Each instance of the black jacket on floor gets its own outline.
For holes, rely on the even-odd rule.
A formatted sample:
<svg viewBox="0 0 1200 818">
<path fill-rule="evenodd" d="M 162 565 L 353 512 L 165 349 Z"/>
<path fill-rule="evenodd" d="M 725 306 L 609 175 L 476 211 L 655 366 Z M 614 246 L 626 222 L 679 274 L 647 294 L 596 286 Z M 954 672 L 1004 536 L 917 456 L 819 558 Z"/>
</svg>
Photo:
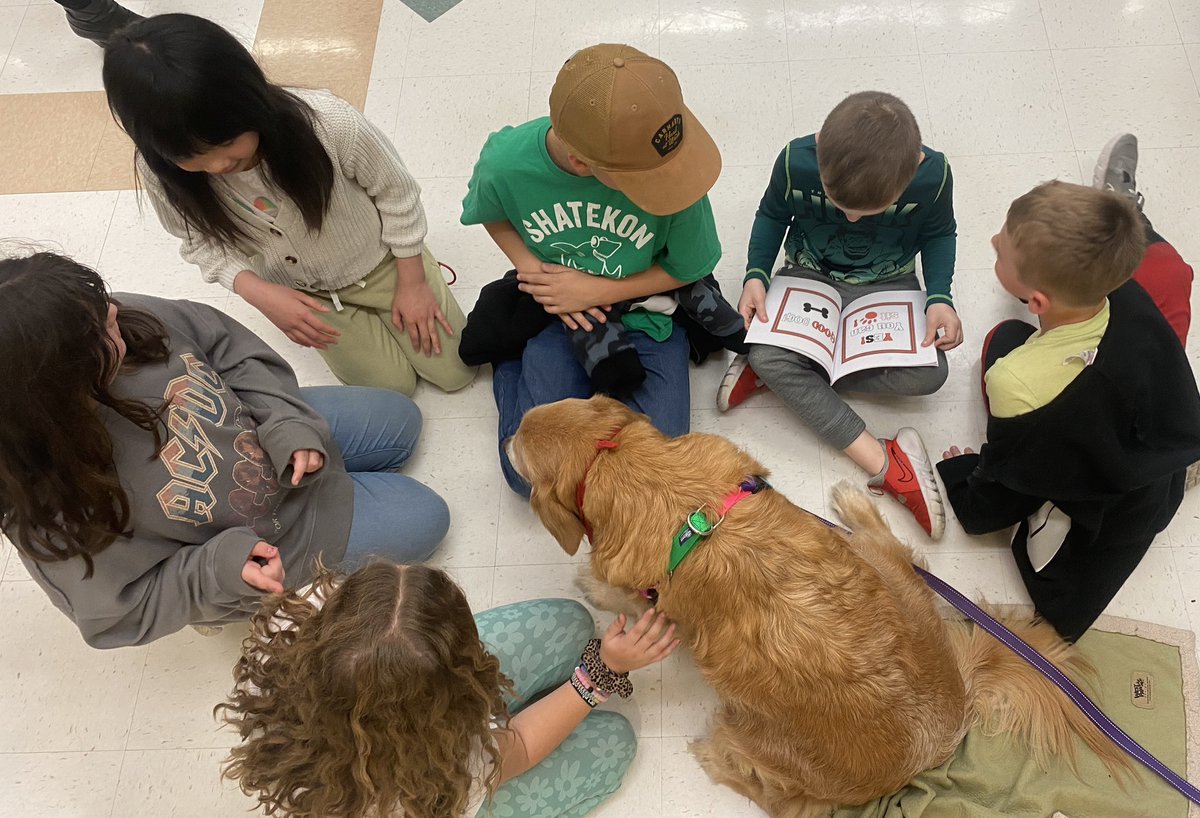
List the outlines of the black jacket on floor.
<svg viewBox="0 0 1200 818">
<path fill-rule="evenodd" d="M 485 286 L 469 315 L 460 339 L 459 354 L 464 363 L 473 366 L 520 358 L 528 342 L 556 318 L 548 313 L 528 294 L 520 291 L 515 269 Z M 726 302 L 712 274 L 675 291 L 680 303 L 672 318 L 687 332 L 690 359 L 699 365 L 714 351 L 726 348 L 738 353 L 747 353 L 744 324 L 735 309 Z M 630 395 L 644 380 L 645 372 L 620 320 L 620 316 L 632 303 L 615 303 L 608 315 L 608 323 L 590 332 L 579 330 L 567 333 L 597 391 L 619 397 Z"/>
<path fill-rule="evenodd" d="M 986 442 L 978 454 L 959 456 L 938 464 L 948 499 L 965 531 L 975 535 L 1019 525 L 1011 546 L 1021 574 L 1038 611 L 1067 639 L 1076 639 L 1093 623 L 1135 568 L 1154 538 L 1170 521 L 1181 502 L 1185 469 L 1200 458 L 1200 397 L 1188 359 L 1173 331 L 1141 285 L 1130 281 L 1110 295 L 1110 321 L 1093 361 L 1052 403 L 1013 418 L 989 417 Z M 1033 569 L 1027 551 L 1028 517 L 1049 500 L 1071 519 L 1071 527 L 1057 554 L 1040 572 Z"/>
</svg>

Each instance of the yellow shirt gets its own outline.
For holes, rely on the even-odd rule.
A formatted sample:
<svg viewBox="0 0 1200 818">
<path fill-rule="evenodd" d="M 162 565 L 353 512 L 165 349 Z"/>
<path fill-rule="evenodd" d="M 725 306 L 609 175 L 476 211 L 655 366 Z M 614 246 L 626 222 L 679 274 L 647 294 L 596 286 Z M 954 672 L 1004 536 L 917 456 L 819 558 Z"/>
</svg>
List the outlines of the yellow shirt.
<svg viewBox="0 0 1200 818">
<path fill-rule="evenodd" d="M 1106 299 L 1097 315 L 1084 321 L 1060 326 L 1046 332 L 1035 333 L 1023 344 L 995 363 L 984 375 L 991 414 L 996 417 L 1012 417 L 1024 414 L 1048 404 L 1062 392 L 1094 359 L 1097 348 L 1108 326 L 1110 315 L 1109 303 Z"/>
</svg>

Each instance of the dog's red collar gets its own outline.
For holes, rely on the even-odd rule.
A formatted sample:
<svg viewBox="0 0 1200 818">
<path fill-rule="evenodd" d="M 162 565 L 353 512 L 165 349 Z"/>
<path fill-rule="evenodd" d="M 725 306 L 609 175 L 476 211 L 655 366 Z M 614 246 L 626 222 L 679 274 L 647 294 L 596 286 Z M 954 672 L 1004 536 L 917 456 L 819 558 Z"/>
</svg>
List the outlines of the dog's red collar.
<svg viewBox="0 0 1200 818">
<path fill-rule="evenodd" d="M 593 531 L 585 516 L 583 509 L 587 477 L 599 456 L 606 450 L 619 448 L 619 444 L 615 439 L 624 427 L 617 427 L 612 429 L 606 438 L 596 440 L 596 451 L 577 485 L 576 495 L 577 515 L 590 543 L 593 538 Z"/>
</svg>

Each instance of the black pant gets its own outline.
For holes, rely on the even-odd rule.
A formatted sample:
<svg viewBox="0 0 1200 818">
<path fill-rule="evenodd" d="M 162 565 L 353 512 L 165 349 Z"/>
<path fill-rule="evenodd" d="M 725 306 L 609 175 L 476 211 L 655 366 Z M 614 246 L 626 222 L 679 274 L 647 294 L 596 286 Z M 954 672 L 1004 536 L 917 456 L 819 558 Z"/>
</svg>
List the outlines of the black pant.
<svg viewBox="0 0 1200 818">
<path fill-rule="evenodd" d="M 1182 499 L 1185 472 L 1181 472 L 1138 490 L 1122 500 L 1122 510 L 1105 512 L 1082 506 L 1067 513 L 1072 519 L 1072 526 L 1055 557 L 1039 571 L 1035 571 L 1028 554 L 1029 521 L 1020 522 L 1012 542 L 1012 552 L 1023 581 L 1038 614 L 1053 626 L 1064 639 L 1073 642 L 1083 635 L 1105 609 L 1143 558 L 1157 533 L 1166 527 Z M 984 373 L 997 361 L 1024 343 L 1036 331 L 1035 327 L 1023 321 L 1012 319 L 999 323 L 985 339 L 982 354 L 982 369 Z"/>
</svg>

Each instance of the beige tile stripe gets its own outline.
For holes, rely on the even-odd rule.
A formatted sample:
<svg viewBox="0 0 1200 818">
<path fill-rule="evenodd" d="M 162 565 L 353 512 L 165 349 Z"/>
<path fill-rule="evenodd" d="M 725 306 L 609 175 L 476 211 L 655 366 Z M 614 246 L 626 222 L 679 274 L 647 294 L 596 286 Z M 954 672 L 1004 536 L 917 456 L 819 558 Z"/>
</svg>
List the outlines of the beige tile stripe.
<svg viewBox="0 0 1200 818">
<path fill-rule="evenodd" d="M 270 78 L 280 84 L 329 89 L 349 101 L 361 110 L 365 102 L 382 8 L 382 0 L 265 0 L 257 31 L 255 51 Z"/>
<path fill-rule="evenodd" d="M 102 92 L 0 95 L 0 194 L 132 189 L 133 154 L 128 138 L 113 124 Z M 362 109 L 367 91 L 383 0 L 335 2 L 328 0 L 265 0 L 257 31 L 255 51 L 271 79 L 282 84 L 329 88 Z"/>
</svg>

